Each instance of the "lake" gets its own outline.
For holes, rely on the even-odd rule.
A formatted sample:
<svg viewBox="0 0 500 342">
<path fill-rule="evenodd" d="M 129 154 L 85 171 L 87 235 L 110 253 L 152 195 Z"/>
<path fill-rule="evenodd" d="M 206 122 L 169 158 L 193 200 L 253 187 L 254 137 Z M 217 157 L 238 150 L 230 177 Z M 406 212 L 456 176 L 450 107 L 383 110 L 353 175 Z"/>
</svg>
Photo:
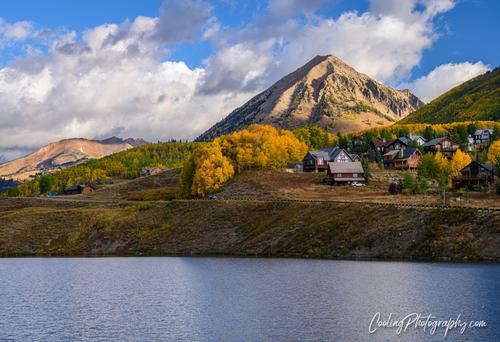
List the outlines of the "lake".
<svg viewBox="0 0 500 342">
<path fill-rule="evenodd" d="M 500 265 L 312 260 L 283 259 L 199 258 L 166 257 L 162 258 L 26 258 L 0 259 L 0 341 L 325 341 L 444 341 L 444 327 L 438 327 L 432 336 L 430 328 L 461 315 L 456 325 L 451 324 L 446 341 L 500 341 Z M 383 327 L 384 322 L 396 327 L 402 324 L 410 326 L 398 336 L 396 328 Z M 427 327 L 425 331 L 422 326 L 416 328 L 410 320 Z M 461 335 L 460 328 L 464 323 L 467 327 Z"/>
</svg>

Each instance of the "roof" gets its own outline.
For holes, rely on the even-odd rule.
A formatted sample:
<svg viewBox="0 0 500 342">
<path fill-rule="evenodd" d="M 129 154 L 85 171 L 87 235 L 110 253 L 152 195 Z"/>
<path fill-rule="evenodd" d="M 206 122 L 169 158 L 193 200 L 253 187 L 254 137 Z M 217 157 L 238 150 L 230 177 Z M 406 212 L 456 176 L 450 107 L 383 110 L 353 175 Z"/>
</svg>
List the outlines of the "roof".
<svg viewBox="0 0 500 342">
<path fill-rule="evenodd" d="M 441 141 L 446 138 L 449 138 L 445 136 L 442 137 L 436 138 L 431 140 L 427 142 L 422 145 L 424 147 L 432 146 L 437 144 Z"/>
<path fill-rule="evenodd" d="M 411 135 L 410 133 L 410 135 L 403 137 L 397 138 L 401 141 L 408 145 L 410 143 L 413 141 L 418 141 L 416 140 L 422 139 L 425 143 L 425 140 L 422 136 L 418 135 Z"/>
<path fill-rule="evenodd" d="M 397 157 L 394 159 L 385 161 L 383 162 L 387 162 L 400 161 L 405 160 L 411 157 L 417 150 L 416 148 L 407 148 L 403 150 L 403 156 L 401 157 Z M 394 150 L 396 151 L 391 151 L 383 155 L 386 156 L 391 155 L 395 152 L 399 155 L 400 150 Z"/>
<path fill-rule="evenodd" d="M 425 141 L 425 140 L 422 136 L 418 135 L 410 135 L 412 134 L 408 135 L 408 138 L 413 141 L 415 141 L 419 139 L 421 139 Z"/>
<path fill-rule="evenodd" d="M 328 163 L 329 171 L 332 173 L 364 173 L 364 171 L 361 162 L 357 161 L 355 162 L 346 162 L 340 163 L 330 162 Z"/>
<path fill-rule="evenodd" d="M 485 169 L 489 171 L 493 171 L 493 164 L 489 163 L 481 163 L 480 165 Z"/>
<path fill-rule="evenodd" d="M 491 134 L 493 133 L 493 129 L 486 129 L 482 130 L 476 130 L 474 134 L 476 135 L 480 135 L 484 133 L 485 132 L 489 132 L 487 133 Z"/>
<path fill-rule="evenodd" d="M 378 139 L 374 139 L 370 142 L 376 147 L 385 147 L 391 144 L 391 143 L 395 141 L 392 139 L 386 140 L 385 142 L 382 140 Z"/>
<path fill-rule="evenodd" d="M 489 163 L 479 163 L 478 161 L 474 160 L 467 165 L 463 168 L 462 169 L 462 170 L 468 167 L 473 164 L 477 164 L 478 165 L 484 169 L 491 172 L 494 171 L 494 167 L 493 164 Z"/>
<path fill-rule="evenodd" d="M 352 159 L 352 156 L 347 152 L 343 149 L 338 147 L 327 147 L 329 148 L 325 148 L 309 152 L 312 156 L 316 158 L 321 157 L 325 160 L 334 160 L 342 151 Z"/>
<path fill-rule="evenodd" d="M 397 154 L 399 154 L 399 150 L 392 150 L 388 152 L 383 155 L 384 156 L 391 156 Z"/>
<path fill-rule="evenodd" d="M 401 141 L 406 144 L 408 144 L 413 140 L 408 137 L 399 137 L 401 138 L 397 138 Z"/>
<path fill-rule="evenodd" d="M 403 138 L 397 138 L 387 143 L 386 146 L 389 146 L 399 141 L 400 142 L 406 145 L 408 144 L 406 142 L 401 139 Z"/>
</svg>

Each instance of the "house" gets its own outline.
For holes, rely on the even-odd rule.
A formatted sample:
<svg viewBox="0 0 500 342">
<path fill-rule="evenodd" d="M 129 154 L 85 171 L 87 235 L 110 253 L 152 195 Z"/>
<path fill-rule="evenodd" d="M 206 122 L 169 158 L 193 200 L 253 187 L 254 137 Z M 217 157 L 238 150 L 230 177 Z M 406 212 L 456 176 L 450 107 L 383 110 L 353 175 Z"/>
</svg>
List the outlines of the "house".
<svg viewBox="0 0 500 342">
<path fill-rule="evenodd" d="M 494 172 L 493 164 L 483 164 L 476 161 L 472 161 L 472 162 L 461 170 L 460 171 L 460 175 L 456 177 L 453 177 L 452 181 L 455 188 L 466 187 L 482 186 L 488 188 L 493 185 L 495 181 L 495 177 L 499 177 Z"/>
<path fill-rule="evenodd" d="M 94 191 L 94 189 L 89 183 L 87 184 L 78 184 L 76 185 L 65 189 L 63 192 L 64 195 L 73 195 L 85 193 L 89 193 Z"/>
<path fill-rule="evenodd" d="M 159 173 L 165 170 L 159 167 L 150 167 L 152 168 L 142 169 L 140 175 L 141 177 L 154 175 Z"/>
<path fill-rule="evenodd" d="M 407 135 L 409 136 L 398 138 L 401 140 L 408 146 L 413 142 L 415 142 L 417 146 L 422 146 L 426 141 L 422 136 L 418 135 Z"/>
<path fill-rule="evenodd" d="M 328 162 L 328 168 L 327 173 L 330 179 L 332 185 L 339 185 L 350 184 L 353 182 L 365 182 L 364 174 L 364 170 L 361 162 L 358 161 L 354 162 L 346 162 L 342 163 L 334 162 Z"/>
<path fill-rule="evenodd" d="M 387 145 L 393 142 L 393 140 L 388 140 L 382 139 L 384 140 L 377 139 L 373 139 L 370 143 L 369 150 L 373 153 L 379 152 L 381 156 L 382 155 L 385 153 L 386 153 L 386 149 Z"/>
<path fill-rule="evenodd" d="M 400 150 L 408 147 L 408 143 L 403 139 L 402 138 L 398 138 L 396 139 L 395 139 L 386 144 L 385 152 L 387 153 L 389 151 Z"/>
<path fill-rule="evenodd" d="M 337 147 L 332 147 L 308 152 L 303 159 L 303 172 L 323 172 L 327 171 L 328 165 L 329 162 L 342 163 L 349 162 L 353 162 L 353 158 L 348 152 L 341 148 Z"/>
<path fill-rule="evenodd" d="M 459 144 L 454 142 L 448 137 L 439 137 L 441 138 L 436 138 L 429 141 L 422 145 L 425 152 L 430 153 L 436 154 L 434 153 L 440 152 L 448 158 L 452 158 L 454 154 L 459 148 Z"/>
<path fill-rule="evenodd" d="M 475 144 L 478 145 L 487 144 L 491 142 L 494 130 L 492 129 L 487 129 L 483 130 L 476 130 L 474 134 L 474 136 Z"/>
<path fill-rule="evenodd" d="M 390 151 L 383 155 L 383 163 L 385 168 L 390 169 L 395 169 L 404 170 L 402 169 L 415 170 L 417 167 L 421 156 L 421 152 L 414 148 L 405 148 L 403 149 Z"/>
</svg>

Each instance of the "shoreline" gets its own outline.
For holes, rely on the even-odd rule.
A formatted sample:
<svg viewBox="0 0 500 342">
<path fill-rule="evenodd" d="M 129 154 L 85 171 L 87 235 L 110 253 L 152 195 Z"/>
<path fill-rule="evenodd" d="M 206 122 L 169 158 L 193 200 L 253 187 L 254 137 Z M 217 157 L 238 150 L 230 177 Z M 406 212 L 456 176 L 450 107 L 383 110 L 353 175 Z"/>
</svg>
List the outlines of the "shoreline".
<svg viewBox="0 0 500 342">
<path fill-rule="evenodd" d="M 427 259 L 425 258 L 393 258 L 389 259 L 375 258 L 333 258 L 311 257 L 289 256 L 255 255 L 211 253 L 207 254 L 174 254 L 165 253 L 161 254 L 142 255 L 140 254 L 125 254 L 121 255 L 117 254 L 73 255 L 21 255 L 0 255 L 0 260 L 13 259 L 96 259 L 121 258 L 125 259 L 130 258 L 201 258 L 228 259 L 261 259 L 270 260 L 274 259 L 281 260 L 313 260 L 324 261 L 379 262 L 425 263 L 445 264 L 480 265 L 490 264 L 495 265 L 500 264 L 500 259 L 496 260 L 480 260 L 468 261 L 460 260 L 454 261 L 448 258 Z"/>
</svg>

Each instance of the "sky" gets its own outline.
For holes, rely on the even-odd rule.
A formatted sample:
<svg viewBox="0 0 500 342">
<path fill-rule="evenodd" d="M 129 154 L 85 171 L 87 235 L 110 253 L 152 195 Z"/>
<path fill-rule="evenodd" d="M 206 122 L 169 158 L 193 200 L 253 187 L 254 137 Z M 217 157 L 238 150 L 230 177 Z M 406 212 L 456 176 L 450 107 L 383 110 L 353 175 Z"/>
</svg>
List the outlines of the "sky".
<svg viewBox="0 0 500 342">
<path fill-rule="evenodd" d="M 400 89 L 408 88 L 426 103 L 452 87 L 499 65 L 500 51 L 498 46 L 500 1 L 484 0 L 265 0 L 249 1 L 227 0 L 150 0 L 132 1 L 110 0 L 18 0 L 0 3 L 0 162 L 16 158 L 50 142 L 73 137 L 96 139 L 112 136 L 139 137 L 152 141 L 174 139 L 192 139 L 255 95 L 317 55 L 333 54 L 358 70 L 390 86 Z"/>
</svg>

